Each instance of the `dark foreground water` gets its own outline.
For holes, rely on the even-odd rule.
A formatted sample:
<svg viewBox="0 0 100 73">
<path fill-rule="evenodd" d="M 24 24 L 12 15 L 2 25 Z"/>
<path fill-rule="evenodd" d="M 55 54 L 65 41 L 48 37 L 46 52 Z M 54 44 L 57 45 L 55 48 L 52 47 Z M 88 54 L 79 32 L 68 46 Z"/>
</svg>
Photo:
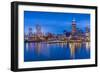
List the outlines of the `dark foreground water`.
<svg viewBox="0 0 100 73">
<path fill-rule="evenodd" d="M 42 43 L 25 43 L 24 46 L 24 60 L 25 62 L 34 61 L 41 61 L 56 60 L 63 60 L 78 59 L 89 59 L 90 57 L 90 44 L 88 42 L 80 43 L 55 43 L 49 44 L 45 42 L 40 42 Z"/>
</svg>

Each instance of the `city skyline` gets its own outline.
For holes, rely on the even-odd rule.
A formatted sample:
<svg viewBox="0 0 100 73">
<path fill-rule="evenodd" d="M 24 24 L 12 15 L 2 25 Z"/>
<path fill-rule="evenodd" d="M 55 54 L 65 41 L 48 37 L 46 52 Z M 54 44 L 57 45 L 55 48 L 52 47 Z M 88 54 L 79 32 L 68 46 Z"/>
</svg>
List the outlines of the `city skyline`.
<svg viewBox="0 0 100 73">
<path fill-rule="evenodd" d="M 29 30 L 27 29 L 32 28 L 33 29 L 32 32 L 36 32 L 35 27 L 38 23 L 42 28 L 42 32 L 46 33 L 49 32 L 57 34 L 59 34 L 63 33 L 64 30 L 71 31 L 72 30 L 71 26 L 73 18 L 77 21 L 76 22 L 77 28 L 79 28 L 84 31 L 84 29 L 86 26 L 90 26 L 90 15 L 89 14 L 85 14 L 73 13 L 63 13 L 49 12 L 38 12 L 28 11 L 24 11 L 24 32 L 27 33 L 28 33 Z M 56 31 L 55 29 L 56 27 Z"/>
<path fill-rule="evenodd" d="M 24 25 L 25 23 L 24 30 L 24 48 L 25 46 L 24 55 L 24 60 L 25 62 L 30 61 L 38 61 L 53 60 L 76 59 L 86 59 L 90 58 L 90 15 L 88 14 L 65 13 L 43 12 L 35 12 L 25 11 L 24 16 Z"/>
</svg>

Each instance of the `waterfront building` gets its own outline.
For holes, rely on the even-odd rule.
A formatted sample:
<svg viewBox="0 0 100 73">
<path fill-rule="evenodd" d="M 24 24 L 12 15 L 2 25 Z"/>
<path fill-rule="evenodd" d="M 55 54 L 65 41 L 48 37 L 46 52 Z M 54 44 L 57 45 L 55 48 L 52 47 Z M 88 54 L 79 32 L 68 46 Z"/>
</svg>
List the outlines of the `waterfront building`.
<svg viewBox="0 0 100 73">
<path fill-rule="evenodd" d="M 76 20 L 74 18 L 72 21 L 72 35 L 75 35 L 76 31 L 77 33 L 76 26 Z"/>
<path fill-rule="evenodd" d="M 42 37 L 43 35 L 41 27 L 38 23 L 35 28 L 36 28 L 36 36 L 38 37 Z"/>
<path fill-rule="evenodd" d="M 77 30 L 76 20 L 74 18 L 72 21 L 72 30 L 70 35 L 69 40 L 78 40 L 79 39 L 78 36 L 79 38 Z"/>
<path fill-rule="evenodd" d="M 30 26 L 29 30 L 28 37 L 32 37 L 33 33 L 32 32 L 32 28 Z"/>
<path fill-rule="evenodd" d="M 88 26 L 84 29 L 86 29 L 85 35 L 86 37 L 86 41 L 90 41 L 90 31 Z"/>
</svg>

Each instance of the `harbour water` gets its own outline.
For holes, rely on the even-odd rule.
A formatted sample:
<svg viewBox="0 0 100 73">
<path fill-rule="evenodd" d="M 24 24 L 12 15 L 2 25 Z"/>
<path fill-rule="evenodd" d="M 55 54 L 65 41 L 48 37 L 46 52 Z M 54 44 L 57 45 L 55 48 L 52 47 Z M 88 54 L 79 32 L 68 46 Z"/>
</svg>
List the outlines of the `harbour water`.
<svg viewBox="0 0 100 73">
<path fill-rule="evenodd" d="M 90 43 L 88 42 L 78 43 L 74 42 L 76 43 L 65 43 L 67 42 L 63 43 L 51 43 L 43 42 L 39 42 L 35 43 L 37 42 L 33 43 L 35 42 L 29 42 L 31 43 L 27 42 L 24 44 L 24 60 L 25 62 L 38 61 L 43 61 L 58 60 L 71 60 L 76 59 L 74 60 L 79 59 L 89 59 L 90 57 Z"/>
</svg>

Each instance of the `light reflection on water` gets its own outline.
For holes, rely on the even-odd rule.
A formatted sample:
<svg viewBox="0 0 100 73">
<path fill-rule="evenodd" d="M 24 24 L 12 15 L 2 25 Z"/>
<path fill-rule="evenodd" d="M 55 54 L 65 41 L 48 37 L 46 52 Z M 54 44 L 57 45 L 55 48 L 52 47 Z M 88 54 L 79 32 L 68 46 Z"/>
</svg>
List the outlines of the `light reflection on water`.
<svg viewBox="0 0 100 73">
<path fill-rule="evenodd" d="M 25 43 L 24 48 L 25 46 L 24 51 L 24 61 L 43 61 L 47 60 L 45 61 L 50 60 L 62 60 L 77 59 L 86 59 L 90 58 L 90 43 L 89 42 L 79 43 L 49 43 L 43 42 L 39 42 L 37 43 Z"/>
</svg>

